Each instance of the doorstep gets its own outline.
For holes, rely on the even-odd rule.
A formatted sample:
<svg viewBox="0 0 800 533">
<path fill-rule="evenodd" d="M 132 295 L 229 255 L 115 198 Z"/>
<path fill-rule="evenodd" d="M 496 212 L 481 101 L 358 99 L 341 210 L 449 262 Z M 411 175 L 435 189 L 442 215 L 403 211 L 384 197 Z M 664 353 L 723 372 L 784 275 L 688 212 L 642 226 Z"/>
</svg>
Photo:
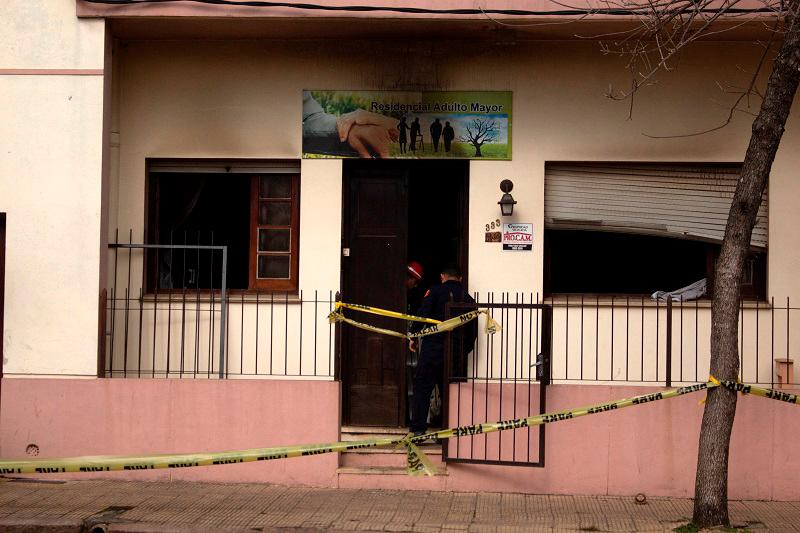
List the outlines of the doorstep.
<svg viewBox="0 0 800 533">
<path fill-rule="evenodd" d="M 419 445 L 420 449 L 430 459 L 436 470 L 436 476 L 409 476 L 406 471 L 407 451 L 401 447 L 361 448 L 343 451 L 340 455 L 340 466 L 337 470 L 339 488 L 392 489 L 427 490 L 445 490 L 447 473 L 447 468 L 442 458 L 442 445 L 432 442 Z M 399 438 L 409 434 L 406 428 L 384 427 L 342 426 L 341 433 L 341 441 L 354 441 L 375 438 Z"/>
</svg>

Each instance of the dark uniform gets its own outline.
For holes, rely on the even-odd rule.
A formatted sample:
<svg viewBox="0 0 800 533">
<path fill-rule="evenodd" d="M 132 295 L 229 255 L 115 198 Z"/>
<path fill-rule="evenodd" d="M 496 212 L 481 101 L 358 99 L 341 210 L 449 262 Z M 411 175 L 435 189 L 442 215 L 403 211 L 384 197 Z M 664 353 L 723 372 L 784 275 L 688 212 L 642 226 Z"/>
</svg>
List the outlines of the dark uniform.
<svg viewBox="0 0 800 533">
<path fill-rule="evenodd" d="M 431 394 L 437 382 L 441 385 L 443 377 L 445 344 L 447 337 L 446 332 L 423 337 L 413 384 L 411 431 L 415 433 L 426 431 Z M 459 281 L 449 280 L 439 285 L 433 286 L 425 296 L 417 314 L 421 317 L 431 318 L 441 321 L 445 320 L 445 308 L 448 303 L 475 303 L 474 299 L 466 292 Z M 473 322 L 461 328 L 464 332 L 453 331 L 453 355 L 458 358 L 472 349 L 477 330 Z M 417 322 L 414 326 L 416 330 L 422 329 L 426 324 Z M 460 343 L 455 340 L 464 339 Z"/>
<path fill-rule="evenodd" d="M 407 290 L 407 300 L 406 313 L 415 316 L 419 316 L 418 311 L 421 306 L 425 292 L 424 288 L 418 285 Z"/>
</svg>

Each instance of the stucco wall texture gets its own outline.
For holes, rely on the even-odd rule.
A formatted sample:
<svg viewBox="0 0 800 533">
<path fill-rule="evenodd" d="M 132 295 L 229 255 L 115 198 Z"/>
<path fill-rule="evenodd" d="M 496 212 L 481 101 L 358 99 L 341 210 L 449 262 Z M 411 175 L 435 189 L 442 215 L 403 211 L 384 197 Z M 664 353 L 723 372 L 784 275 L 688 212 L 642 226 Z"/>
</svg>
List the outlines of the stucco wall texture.
<svg viewBox="0 0 800 533">
<path fill-rule="evenodd" d="M 7 212 L 7 238 L 3 369 L 5 375 L 92 375 L 96 374 L 97 315 L 96 303 L 99 285 L 102 192 L 104 20 L 76 19 L 74 1 L 31 2 L 11 0 L 0 3 L 0 93 L 4 103 L 0 108 L 0 211 Z"/>
<path fill-rule="evenodd" d="M 750 132 L 750 118 L 740 113 L 729 127 L 704 136 L 655 139 L 646 135 L 674 135 L 694 132 L 720 124 L 728 112 L 724 106 L 735 98 L 719 91 L 717 81 L 742 84 L 746 77 L 735 65 L 757 59 L 758 48 L 748 43 L 703 43 L 687 53 L 676 70 L 659 77 L 659 83 L 637 95 L 632 120 L 627 120 L 628 104 L 611 101 L 603 95 L 610 83 L 624 87 L 627 82 L 623 61 L 602 55 L 596 43 L 545 42 L 472 46 L 446 42 L 396 46 L 389 42 L 172 42 L 138 41 L 124 44 L 119 51 L 120 142 L 118 187 L 118 227 L 141 234 L 144 222 L 145 159 L 149 157 L 299 158 L 301 147 L 301 89 L 374 89 L 509 90 L 514 92 L 513 161 L 472 161 L 470 165 L 469 248 L 470 289 L 480 291 L 541 291 L 542 279 L 543 198 L 545 162 L 562 161 L 739 162 L 743 158 Z M 797 294 L 800 257 L 792 232 L 799 220 L 789 201 L 800 189 L 791 169 L 796 167 L 797 128 L 792 116 L 770 180 L 770 222 L 769 293 L 778 297 Z M 309 290 L 338 286 L 338 249 L 331 246 L 319 250 L 303 244 L 308 239 L 333 243 L 341 242 L 340 214 L 329 210 L 304 209 L 301 224 L 301 263 L 323 264 L 325 274 L 301 275 L 300 286 Z M 484 223 L 497 218 L 498 183 L 503 177 L 514 180 L 517 204 L 511 221 L 534 222 L 534 253 L 503 253 L 498 246 L 483 242 Z M 321 188 L 310 180 L 341 181 L 340 161 L 303 162 L 302 204 L 339 203 L 338 189 Z"/>
<path fill-rule="evenodd" d="M 25 459 L 28 444 L 37 444 L 40 458 L 83 455 L 111 455 L 215 451 L 336 441 L 339 428 L 339 385 L 334 382 L 271 381 L 14 379 L 3 382 L 0 421 L 0 457 Z M 547 425 L 545 468 L 448 464 L 446 477 L 421 478 L 393 475 L 342 476 L 337 473 L 338 457 L 334 454 L 243 464 L 141 472 L 112 472 L 84 474 L 57 474 L 51 477 L 199 480 L 233 482 L 260 482 L 313 486 L 536 493 L 632 495 L 641 492 L 651 496 L 692 496 L 703 393 L 694 394 Z M 732 499 L 797 500 L 800 496 L 796 480 L 800 472 L 800 463 L 792 445 L 800 436 L 795 420 L 797 407 L 759 397 L 740 397 L 732 438 L 729 495 Z M 556 385 L 548 389 L 548 411 L 555 411 L 600 403 L 659 390 L 651 387 Z"/>
<path fill-rule="evenodd" d="M 339 384 L 331 381 L 177 380 L 130 379 L 126 380 L 35 379 L 18 378 L 3 380 L 0 419 L 0 458 L 31 457 L 25 452 L 29 444 L 38 446 L 38 457 L 94 455 L 133 455 L 201 451 L 217 451 L 337 441 L 339 429 Z M 107 472 L 105 477 L 156 480 L 195 480 L 241 482 L 265 482 L 315 486 L 335 486 L 338 457 L 330 455 L 308 457 L 308 461 L 264 461 L 231 465 L 227 468 L 151 470 L 131 476 L 129 472 Z M 84 479 L 84 474 L 64 475 Z"/>
</svg>

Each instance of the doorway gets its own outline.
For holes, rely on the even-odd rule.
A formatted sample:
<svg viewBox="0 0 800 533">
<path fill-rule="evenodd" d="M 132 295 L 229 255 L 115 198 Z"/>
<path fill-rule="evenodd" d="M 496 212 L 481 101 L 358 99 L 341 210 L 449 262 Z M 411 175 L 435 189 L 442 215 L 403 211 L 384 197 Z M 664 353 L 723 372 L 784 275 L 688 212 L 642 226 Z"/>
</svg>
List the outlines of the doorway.
<svg viewBox="0 0 800 533">
<path fill-rule="evenodd" d="M 446 264 L 454 262 L 461 266 L 467 286 L 468 161 L 374 161 L 348 160 L 344 162 L 343 215 L 342 301 L 398 311 L 407 311 L 406 266 L 410 259 L 422 263 L 424 271 L 420 286 L 423 290 L 438 281 L 438 274 Z M 407 425 L 410 375 L 407 370 L 408 350 L 404 340 L 345 326 L 342 330 L 341 356 L 343 389 L 343 424 L 355 426 L 401 427 Z M 408 326 L 400 320 L 371 315 L 356 318 L 379 327 L 403 331 Z"/>
</svg>

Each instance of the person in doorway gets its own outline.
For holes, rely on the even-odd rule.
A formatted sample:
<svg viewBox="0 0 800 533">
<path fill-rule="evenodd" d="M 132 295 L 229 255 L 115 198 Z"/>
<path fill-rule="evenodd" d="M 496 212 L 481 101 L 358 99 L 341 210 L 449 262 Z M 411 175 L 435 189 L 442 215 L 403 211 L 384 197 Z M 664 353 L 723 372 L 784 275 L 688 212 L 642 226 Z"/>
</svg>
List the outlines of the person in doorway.
<svg viewBox="0 0 800 533">
<path fill-rule="evenodd" d="M 439 142 L 442 132 L 443 127 L 441 123 L 439 118 L 436 118 L 434 122 L 430 126 L 430 130 L 433 147 L 435 152 L 438 152 L 438 148 Z"/>
<path fill-rule="evenodd" d="M 422 287 L 420 287 L 420 283 L 424 274 L 423 266 L 418 261 L 410 261 L 407 266 L 407 278 L 406 282 L 407 298 L 406 314 L 413 315 L 416 313 L 422 303 L 423 295 Z"/>
<path fill-rule="evenodd" d="M 450 152 L 452 142 L 455 136 L 453 127 L 451 126 L 449 121 L 446 121 L 445 124 L 442 135 L 443 135 L 444 146 L 445 152 Z"/>
<path fill-rule="evenodd" d="M 410 431 L 417 437 L 427 431 L 431 394 L 437 383 L 441 386 L 443 379 L 445 342 L 447 337 L 444 332 L 424 337 L 419 352 L 419 357 L 413 384 L 412 410 Z M 461 272 L 457 265 L 447 265 L 440 274 L 441 284 L 432 287 L 426 294 L 418 312 L 418 316 L 444 321 L 447 303 L 475 303 L 474 299 L 465 290 L 461 282 Z M 469 342 L 462 342 L 457 350 L 465 352 L 472 349 Z M 414 327 L 417 332 L 424 327 L 424 323 L 415 323 Z M 416 343 L 412 343 L 412 350 Z"/>
</svg>

